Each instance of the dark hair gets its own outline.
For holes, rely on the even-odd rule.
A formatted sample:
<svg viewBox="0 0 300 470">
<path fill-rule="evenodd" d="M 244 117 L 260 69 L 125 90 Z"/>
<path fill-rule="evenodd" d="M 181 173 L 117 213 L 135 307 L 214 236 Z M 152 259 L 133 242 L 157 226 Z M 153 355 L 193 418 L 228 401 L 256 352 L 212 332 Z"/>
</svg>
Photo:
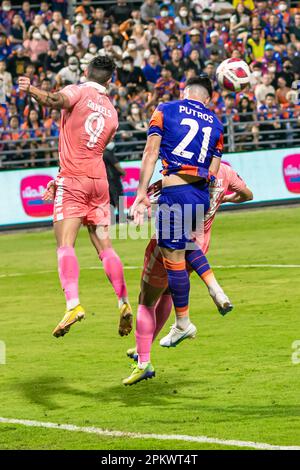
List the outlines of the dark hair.
<svg viewBox="0 0 300 470">
<path fill-rule="evenodd" d="M 199 86 L 205 88 L 211 98 L 212 98 L 213 92 L 212 84 L 211 81 L 207 75 L 204 74 L 199 76 L 191 78 L 187 81 L 186 86 L 187 87 L 195 86 Z"/>
<path fill-rule="evenodd" d="M 110 57 L 106 56 L 97 56 L 89 63 L 87 69 L 87 73 L 88 79 L 92 80 L 102 85 L 103 85 L 111 78 L 114 71 L 116 67 L 114 61 Z"/>
<path fill-rule="evenodd" d="M 275 99 L 276 98 L 275 94 L 271 93 L 268 93 L 266 96 L 266 98 L 271 97 Z"/>
</svg>

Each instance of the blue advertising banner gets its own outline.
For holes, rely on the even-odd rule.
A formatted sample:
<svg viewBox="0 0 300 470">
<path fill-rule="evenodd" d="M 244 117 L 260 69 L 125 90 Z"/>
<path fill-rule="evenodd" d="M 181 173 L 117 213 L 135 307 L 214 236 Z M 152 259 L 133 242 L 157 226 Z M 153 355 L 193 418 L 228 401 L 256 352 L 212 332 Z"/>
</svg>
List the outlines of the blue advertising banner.
<svg viewBox="0 0 300 470">
<path fill-rule="evenodd" d="M 269 150 L 244 153 L 225 154 L 223 160 L 232 166 L 243 178 L 254 193 L 254 199 L 251 203 L 265 203 L 280 202 L 287 203 L 292 200 L 300 199 L 300 148 Z M 20 224 L 47 222 L 52 220 L 52 204 L 43 202 L 41 197 L 49 180 L 54 178 L 57 174 L 58 168 L 39 168 L 27 170 L 16 170 L 0 172 L 0 227 L 13 226 Z M 128 197 L 128 208 L 132 203 L 134 199 L 139 180 L 141 161 L 121 163 L 126 171 L 126 175 L 123 179 L 124 194 Z M 160 178 L 161 163 L 158 161 L 152 181 Z"/>
</svg>

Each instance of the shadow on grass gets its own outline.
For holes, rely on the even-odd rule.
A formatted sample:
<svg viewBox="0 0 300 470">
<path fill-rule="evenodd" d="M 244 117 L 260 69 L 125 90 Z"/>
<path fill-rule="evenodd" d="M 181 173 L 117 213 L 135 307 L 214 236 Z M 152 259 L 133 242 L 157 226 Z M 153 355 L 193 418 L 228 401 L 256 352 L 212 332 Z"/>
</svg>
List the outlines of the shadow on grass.
<svg viewBox="0 0 300 470">
<path fill-rule="evenodd" d="M 72 401 L 81 404 L 82 408 L 92 406 L 101 403 L 116 403 L 122 406 L 134 408 L 146 406 L 163 407 L 175 405 L 174 407 L 184 408 L 184 401 L 191 398 L 190 395 L 182 394 L 181 390 L 192 385 L 195 386 L 195 380 L 181 380 L 180 385 L 175 381 L 170 382 L 152 379 L 141 383 L 131 387 L 126 387 L 121 384 L 114 386 L 106 386 L 99 380 L 99 387 L 97 391 L 89 391 L 82 388 L 78 388 L 70 384 L 63 377 L 49 376 L 40 376 L 29 380 L 18 383 L 17 387 L 29 402 L 39 405 L 48 410 L 53 410 L 66 407 L 65 401 L 70 402 L 69 396 L 72 397 Z M 207 399 L 207 395 L 206 396 L 192 397 L 195 401 Z"/>
</svg>

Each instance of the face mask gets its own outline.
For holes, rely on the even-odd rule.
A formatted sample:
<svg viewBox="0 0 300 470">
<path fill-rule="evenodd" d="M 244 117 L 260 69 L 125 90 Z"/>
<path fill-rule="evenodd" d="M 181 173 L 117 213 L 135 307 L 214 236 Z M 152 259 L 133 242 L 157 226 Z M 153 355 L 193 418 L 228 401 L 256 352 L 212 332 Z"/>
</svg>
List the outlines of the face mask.
<svg viewBox="0 0 300 470">
<path fill-rule="evenodd" d="M 90 53 L 92 54 L 96 54 L 97 50 L 97 48 L 95 47 L 91 47 L 89 50 Z"/>
<path fill-rule="evenodd" d="M 124 64 L 123 67 L 124 70 L 127 71 L 131 71 L 131 64 Z"/>
<path fill-rule="evenodd" d="M 87 64 L 81 64 L 80 67 L 81 71 L 85 71 L 87 67 Z"/>
<path fill-rule="evenodd" d="M 262 72 L 260 71 L 254 71 L 253 74 L 254 77 L 258 78 L 262 76 Z"/>
<path fill-rule="evenodd" d="M 41 34 L 39 32 L 35 32 L 34 34 L 33 32 L 33 39 L 40 40 L 41 38 Z"/>
<path fill-rule="evenodd" d="M 184 10 L 183 10 L 179 12 L 180 16 L 183 17 L 187 17 L 188 15 L 188 11 Z"/>
<path fill-rule="evenodd" d="M 211 17 L 210 15 L 203 15 L 203 17 L 202 17 L 204 21 L 208 21 L 212 18 Z"/>
<path fill-rule="evenodd" d="M 135 115 L 139 114 L 139 109 L 137 108 L 132 108 L 131 112 L 133 113 L 131 114 L 137 114 Z"/>
<path fill-rule="evenodd" d="M 269 69 L 268 67 L 268 71 L 271 73 L 272 73 L 276 72 L 276 67 L 270 67 Z"/>
<path fill-rule="evenodd" d="M 167 17 L 168 16 L 168 12 L 166 11 L 162 11 L 161 13 L 161 17 Z"/>
<path fill-rule="evenodd" d="M 279 7 L 279 9 L 281 12 L 286 11 L 287 7 L 288 6 L 284 4 L 280 4 Z"/>
<path fill-rule="evenodd" d="M 73 55 L 74 52 L 73 49 L 69 49 L 71 48 L 67 49 L 69 48 L 66 49 L 66 54 L 69 56 Z"/>
<path fill-rule="evenodd" d="M 54 33 L 53 38 L 55 41 L 59 41 L 60 39 L 60 34 L 55 34 Z"/>
<path fill-rule="evenodd" d="M 119 96 L 121 97 L 125 97 L 127 94 L 128 93 L 124 90 L 120 90 L 122 91 L 119 91 Z"/>
<path fill-rule="evenodd" d="M 76 64 L 70 64 L 69 67 L 70 70 L 73 71 L 77 71 L 78 69 L 78 65 Z"/>
<path fill-rule="evenodd" d="M 136 45 L 132 43 L 128 44 L 128 50 L 132 50 L 130 51 L 136 50 Z"/>
<path fill-rule="evenodd" d="M 2 8 L 3 10 L 7 12 L 11 10 L 11 6 L 9 5 L 4 5 Z"/>
<path fill-rule="evenodd" d="M 83 20 L 83 16 L 81 15 L 77 15 L 75 19 L 76 19 L 76 22 L 81 23 Z"/>
</svg>

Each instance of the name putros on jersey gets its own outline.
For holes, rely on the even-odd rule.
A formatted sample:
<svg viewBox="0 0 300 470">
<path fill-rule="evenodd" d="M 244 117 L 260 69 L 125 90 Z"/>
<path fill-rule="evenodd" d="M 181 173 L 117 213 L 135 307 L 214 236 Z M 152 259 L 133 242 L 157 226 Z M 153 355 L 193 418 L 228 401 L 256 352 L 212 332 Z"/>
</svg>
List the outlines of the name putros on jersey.
<svg viewBox="0 0 300 470">
<path fill-rule="evenodd" d="M 184 113 L 188 115 L 193 115 L 191 116 L 197 117 L 206 121 L 212 124 L 213 124 L 214 120 L 213 116 L 196 110 L 183 105 L 180 105 L 179 110 L 180 113 Z"/>
</svg>

